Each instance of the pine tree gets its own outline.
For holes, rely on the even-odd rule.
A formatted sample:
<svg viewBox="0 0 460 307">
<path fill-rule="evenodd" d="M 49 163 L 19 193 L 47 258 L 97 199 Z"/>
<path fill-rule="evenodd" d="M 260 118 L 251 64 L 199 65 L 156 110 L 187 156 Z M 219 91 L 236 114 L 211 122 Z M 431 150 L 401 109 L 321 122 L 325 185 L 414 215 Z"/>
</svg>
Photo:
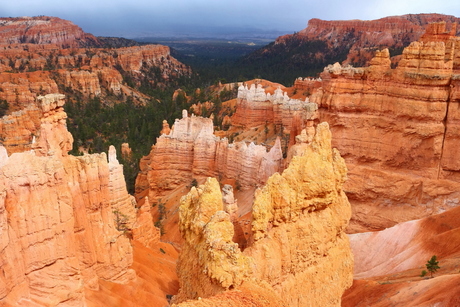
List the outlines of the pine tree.
<svg viewBox="0 0 460 307">
<path fill-rule="evenodd" d="M 427 270 L 430 272 L 430 276 L 433 277 L 433 273 L 435 273 L 440 267 L 438 265 L 439 261 L 437 261 L 437 256 L 435 255 L 433 255 L 430 260 L 427 261 L 426 266 Z"/>
</svg>

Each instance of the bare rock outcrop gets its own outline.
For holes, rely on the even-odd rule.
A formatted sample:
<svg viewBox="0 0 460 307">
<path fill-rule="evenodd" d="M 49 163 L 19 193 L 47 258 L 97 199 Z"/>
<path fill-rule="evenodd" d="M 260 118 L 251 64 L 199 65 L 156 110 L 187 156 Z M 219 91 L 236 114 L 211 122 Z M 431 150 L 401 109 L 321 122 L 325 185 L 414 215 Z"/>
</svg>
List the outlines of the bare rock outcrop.
<svg viewBox="0 0 460 307">
<path fill-rule="evenodd" d="M 29 104 L 34 102 L 37 96 L 58 92 L 58 88 L 65 89 L 66 93 L 73 93 L 86 99 L 116 94 L 119 98 L 123 95 L 135 97 L 142 102 L 151 99 L 132 88 L 144 81 L 159 87 L 165 86 L 173 79 L 183 76 L 188 76 L 191 72 L 190 68 L 171 57 L 169 47 L 160 45 L 151 45 L 116 48 L 101 48 L 103 44 L 94 36 L 85 32 L 71 22 L 54 17 L 40 16 L 34 17 L 0 18 L 0 77 L 0 99 L 6 100 L 10 105 L 10 112 L 23 109 Z M 123 75 L 129 74 L 132 82 L 129 86 L 123 83 Z M 153 67 L 160 70 L 160 74 L 152 75 Z"/>
<path fill-rule="evenodd" d="M 181 288 L 174 302 L 179 303 L 188 299 L 206 298 L 222 292 L 231 289 L 237 290 L 249 284 L 263 285 L 275 293 L 282 302 L 289 306 L 340 306 L 341 297 L 344 291 L 352 282 L 353 259 L 348 239 L 344 232 L 351 215 L 350 205 L 342 187 L 346 177 L 347 168 L 338 151 L 331 148 L 331 135 L 327 123 L 318 125 L 315 137 L 302 156 L 295 156 L 289 166 L 282 174 L 276 173 L 270 177 L 266 185 L 257 192 L 253 207 L 253 216 L 252 227 L 254 235 L 252 242 L 242 253 L 235 243 L 231 242 L 234 230 L 228 214 L 223 211 L 222 195 L 218 183 L 215 179 L 208 178 L 205 185 L 192 189 L 190 193 L 181 199 L 180 220 L 181 233 L 186 242 L 180 256 L 178 267 Z M 177 306 L 207 306 L 199 301 L 185 303 Z M 225 302 L 225 297 L 221 293 L 220 298 Z"/>
<path fill-rule="evenodd" d="M 136 199 L 140 199 L 144 196 L 148 196 L 151 202 L 155 202 L 168 192 L 183 184 L 190 184 L 194 178 L 204 178 L 208 176 L 219 176 L 224 179 L 230 178 L 237 179 L 242 189 L 258 184 L 262 184 L 275 172 L 281 170 L 282 163 L 282 153 L 279 140 L 267 153 L 266 146 L 251 144 L 247 145 L 244 141 L 230 144 L 226 138 L 222 139 L 213 135 L 213 124 L 212 119 L 192 116 L 190 118 L 185 110 L 182 119 L 177 119 L 169 134 L 164 133 L 158 138 L 149 155 L 142 159 L 140 165 L 140 173 L 136 180 Z"/>
<path fill-rule="evenodd" d="M 109 162 L 105 153 L 75 157 L 66 154 L 73 139 L 66 129 L 65 114 L 62 109 L 63 95 L 48 95 L 41 98 L 40 104 L 41 120 L 33 150 L 14 154 L 4 159 L 0 172 L 0 264 L 4 273 L 0 277 L 0 300 L 8 306 L 25 305 L 54 306 L 60 305 L 85 306 L 84 288 L 98 289 L 98 279 L 121 283 L 126 283 L 135 279 L 136 273 L 129 268 L 133 260 L 132 248 L 127 237 L 117 230 L 112 205 L 117 204 L 123 199 L 128 199 L 128 195 L 122 196 L 123 191 L 113 192 L 110 187 L 116 187 L 123 178 L 114 178 L 123 175 L 116 172 L 111 174 Z M 114 163 L 113 156 L 110 162 Z"/>
<path fill-rule="evenodd" d="M 136 202 L 134 196 L 128 194 L 123 173 L 123 166 L 117 160 L 115 147 L 111 145 L 109 148 L 108 156 L 109 174 L 109 190 L 111 202 L 111 206 L 115 215 L 117 215 L 118 230 L 122 229 L 127 230 L 132 229 L 134 224 L 136 221 Z"/>
<path fill-rule="evenodd" d="M 179 211 L 180 221 L 180 230 L 185 242 L 182 247 L 178 262 L 178 274 L 180 282 L 179 294 L 175 297 L 175 301 L 179 302 L 189 299 L 212 296 L 229 289 L 237 287 L 251 274 L 251 260 L 243 255 L 237 244 L 232 241 L 234 232 L 233 224 L 231 223 L 229 214 L 223 211 L 222 195 L 217 180 L 213 178 L 208 178 L 205 184 L 197 188 L 193 188 L 189 193 L 181 199 L 181 205 Z"/>
<path fill-rule="evenodd" d="M 385 17 L 377 20 L 323 20 L 315 18 L 308 21 L 308 26 L 304 29 L 295 34 L 281 36 L 276 39 L 276 44 L 285 44 L 288 40 L 296 39 L 299 43 L 311 41 L 323 41 L 330 47 L 329 50 L 338 49 L 347 52 L 346 60 L 345 57 L 343 64 L 357 63 L 362 64 L 366 64 L 373 58 L 373 47 L 398 49 L 406 46 L 422 37 L 422 36 L 431 23 L 442 21 L 452 23 L 459 23 L 459 18 L 450 15 L 436 14 L 408 14 L 406 15 Z M 327 57 L 327 52 L 319 52 L 316 57 Z M 266 49 L 270 53 L 270 47 Z"/>
<path fill-rule="evenodd" d="M 230 215 L 230 219 L 232 222 L 236 220 L 238 208 L 237 201 L 234 197 L 233 191 L 233 187 L 229 184 L 225 184 L 222 189 L 222 193 L 223 197 L 222 197 L 224 209 L 225 213 L 226 212 Z"/>
<path fill-rule="evenodd" d="M 139 242 L 146 247 L 150 248 L 154 248 L 159 243 L 160 239 L 160 230 L 154 226 L 154 222 L 152 216 L 150 212 L 150 205 L 147 199 L 142 206 L 138 209 L 136 221 L 132 227 L 132 232 L 133 240 Z"/>
<path fill-rule="evenodd" d="M 274 91 L 273 95 L 266 92 L 261 84 L 256 85 L 252 84 L 249 89 L 247 86 L 241 85 L 238 90 L 237 108 L 235 113 L 232 117 L 231 122 L 233 126 L 248 128 L 264 125 L 271 123 L 282 126 L 288 134 L 292 127 L 292 117 L 297 113 L 302 113 L 310 107 L 310 103 L 308 97 L 305 101 L 297 99 L 291 99 L 286 92 L 279 88 Z M 317 113 L 314 114 L 316 110 L 312 110 L 310 117 L 317 118 Z"/>
<path fill-rule="evenodd" d="M 36 44 L 54 44 L 58 45 L 62 48 L 77 47 L 96 46 L 100 45 L 99 40 L 94 36 L 85 32 L 79 27 L 69 21 L 55 17 L 41 16 L 34 17 L 0 18 L 0 44 L 21 44 L 25 43 Z"/>
<path fill-rule="evenodd" d="M 459 137 L 457 106 L 459 100 L 458 89 L 459 59 L 458 37 L 454 36 L 455 26 L 448 27 L 445 22 L 427 26 L 426 34 L 417 42 L 411 43 L 404 51 L 398 67 L 391 69 L 388 50 L 377 52 L 369 67 L 357 68 L 336 63 L 325 68 L 321 75 L 322 87 L 310 98 L 319 105 L 320 119 L 329 122 L 334 136 L 333 145 L 337 147 L 345 158 L 350 171 L 345 189 L 350 200 L 353 204 L 352 232 L 379 229 L 392 226 L 399 222 L 415 219 L 445 210 L 458 205 L 459 175 L 455 150 Z"/>
</svg>

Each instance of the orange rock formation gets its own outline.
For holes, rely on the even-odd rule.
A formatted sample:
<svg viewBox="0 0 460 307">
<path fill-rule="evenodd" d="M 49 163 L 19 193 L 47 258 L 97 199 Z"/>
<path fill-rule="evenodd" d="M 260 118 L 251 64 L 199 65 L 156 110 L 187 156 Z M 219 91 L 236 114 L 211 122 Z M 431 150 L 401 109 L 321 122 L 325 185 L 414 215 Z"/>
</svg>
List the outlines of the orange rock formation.
<svg viewBox="0 0 460 307">
<path fill-rule="evenodd" d="M 376 20 L 345 20 L 329 21 L 318 19 L 310 19 L 306 28 L 293 35 L 285 35 L 277 38 L 275 44 L 282 44 L 289 38 L 294 36 L 300 40 L 320 40 L 325 42 L 332 48 L 338 48 L 349 49 L 347 57 L 343 64 L 354 63 L 367 63 L 372 57 L 376 47 L 400 48 L 408 45 L 410 42 L 418 40 L 424 33 L 426 28 L 432 23 L 442 21 L 453 23 L 459 22 L 460 20 L 454 16 L 438 14 L 407 14 L 409 15 L 393 16 L 387 17 Z"/>
<path fill-rule="evenodd" d="M 51 45 L 43 51 L 39 46 L 28 44 L 20 44 L 4 49 L 0 55 L 0 99 L 5 99 L 12 105 L 20 103 L 24 105 L 33 101 L 37 95 L 56 92 L 57 84 L 64 89 L 75 91 L 86 97 L 96 97 L 106 93 L 131 95 L 132 89 L 122 83 L 122 76 L 117 68 L 123 71 L 134 73 L 137 78 L 141 78 L 144 74 L 141 70 L 153 67 L 161 67 L 162 73 L 161 79 L 155 82 L 166 83 L 169 79 L 190 73 L 190 69 L 172 57 L 168 47 L 159 45 L 152 45 L 129 47 L 114 49 L 93 48 L 89 49 L 61 49 L 56 45 Z M 54 71 L 53 76 L 49 72 L 44 69 Z M 33 72 L 25 72 L 29 70 Z"/>
<path fill-rule="evenodd" d="M 252 228 L 254 236 L 251 244 L 242 252 L 232 240 L 234 230 L 229 213 L 225 213 L 219 185 L 215 179 L 208 178 L 205 185 L 192 189 L 190 193 L 181 199 L 180 216 L 180 229 L 185 242 L 178 263 L 178 272 L 180 280 L 179 294 L 173 299 L 177 303 L 190 299 L 206 298 L 219 294 L 219 299 L 228 300 L 221 293 L 227 293 L 231 298 L 232 292 L 224 292 L 229 289 L 238 290 L 246 285 L 260 285 L 272 291 L 288 306 L 339 306 L 343 291 L 351 285 L 353 261 L 347 237 L 344 232 L 351 214 L 350 206 L 343 190 L 342 186 L 346 178 L 346 166 L 338 151 L 331 148 L 331 135 L 327 123 L 318 125 L 316 134 L 311 144 L 307 146 L 300 156 L 295 156 L 289 166 L 281 175 L 277 173 L 270 177 L 266 185 L 257 193 L 253 208 Z M 209 300 L 180 304 L 177 306 L 205 306 Z"/>
<path fill-rule="evenodd" d="M 132 248 L 128 238 L 117 229 L 113 211 L 115 206 L 120 210 L 133 205 L 130 197 L 121 186 L 122 174 L 118 169 L 116 159 L 111 152 L 109 162 L 105 153 L 75 157 L 66 155 L 72 144 L 72 136 L 67 132 L 65 121 L 66 116 L 62 108 L 64 95 L 45 95 L 38 103 L 40 107 L 40 125 L 30 151 L 5 155 L 6 151 L 2 148 L 2 166 L 0 170 L 0 229 L 1 233 L 0 254 L 0 262 L 3 273 L 0 277 L 0 300 L 8 306 L 27 305 L 53 306 L 61 304 L 76 306 L 85 306 L 84 288 L 98 289 L 98 279 L 119 283 L 131 282 L 137 274 L 129 268 L 133 260 Z"/>
<path fill-rule="evenodd" d="M 447 30 L 445 22 L 429 26 L 426 33 L 419 42 L 415 42 L 405 49 L 397 69 L 391 69 L 388 49 L 378 52 L 368 68 L 357 68 L 336 64 L 328 66 L 321 75 L 323 87 L 310 98 L 320 106 L 320 118 L 329 122 L 334 135 L 333 144 L 341 151 L 350 169 L 349 178 L 345 189 L 353 205 L 352 231 L 379 229 L 391 226 L 396 223 L 429 215 L 457 205 L 459 186 L 459 164 L 454 151 L 459 138 L 458 116 L 455 105 L 459 102 L 458 80 L 460 49 L 456 47 L 460 39 Z"/>
<path fill-rule="evenodd" d="M 222 139 L 214 136 L 212 119 L 192 116 L 190 118 L 185 110 L 182 119 L 176 121 L 170 132 L 166 135 L 168 127 L 164 126 L 163 130 L 164 134 L 158 138 L 149 155 L 141 160 L 139 176 L 136 180 L 136 194 L 137 200 L 147 195 L 151 202 L 155 202 L 167 193 L 181 185 L 191 183 L 194 178 L 203 178 L 209 176 L 219 176 L 223 179 L 232 178 L 239 181 L 239 185 L 243 188 L 265 183 L 269 176 L 275 172 L 281 170 L 282 155 L 279 141 L 268 152 L 264 146 L 251 143 L 248 145 L 244 142 L 230 144 L 226 138 Z"/>
<path fill-rule="evenodd" d="M 123 78 L 121 72 L 131 74 L 133 82 L 140 83 L 145 76 L 152 67 L 159 67 L 162 75 L 154 80 L 147 80 L 158 86 L 168 83 L 171 78 L 190 74 L 190 69 L 170 56 L 169 47 L 158 45 L 152 45 L 105 49 L 101 48 L 101 43 L 95 36 L 83 32 L 80 28 L 68 21 L 53 17 L 40 17 L 0 18 L 0 98 L 9 101 L 12 111 L 19 110 L 34 102 L 37 96 L 57 92 L 57 87 L 68 92 L 77 93 L 85 98 L 94 97 L 103 97 L 108 94 L 133 96 L 142 101 L 150 99 L 123 83 Z"/>
<path fill-rule="evenodd" d="M 82 29 L 71 22 L 55 17 L 40 16 L 34 17 L 0 18 L 0 44 L 21 44 L 25 43 L 40 44 L 56 44 L 61 48 L 93 46 L 100 43 L 96 37 L 90 34 L 85 33 Z"/>
</svg>

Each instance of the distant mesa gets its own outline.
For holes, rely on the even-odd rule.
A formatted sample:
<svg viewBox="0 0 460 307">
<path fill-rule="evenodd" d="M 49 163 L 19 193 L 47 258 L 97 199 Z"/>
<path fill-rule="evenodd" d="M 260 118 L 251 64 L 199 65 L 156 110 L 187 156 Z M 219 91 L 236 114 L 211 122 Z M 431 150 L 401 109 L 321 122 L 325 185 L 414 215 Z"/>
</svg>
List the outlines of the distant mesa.
<svg viewBox="0 0 460 307">
<path fill-rule="evenodd" d="M 39 16 L 37 17 L 27 17 L 5 18 L 0 18 L 0 44 L 22 44 L 26 43 L 35 44 L 56 44 L 62 48 L 79 47 L 100 47 L 102 44 L 96 37 L 91 34 L 86 33 L 79 27 L 70 21 L 55 17 Z"/>
</svg>

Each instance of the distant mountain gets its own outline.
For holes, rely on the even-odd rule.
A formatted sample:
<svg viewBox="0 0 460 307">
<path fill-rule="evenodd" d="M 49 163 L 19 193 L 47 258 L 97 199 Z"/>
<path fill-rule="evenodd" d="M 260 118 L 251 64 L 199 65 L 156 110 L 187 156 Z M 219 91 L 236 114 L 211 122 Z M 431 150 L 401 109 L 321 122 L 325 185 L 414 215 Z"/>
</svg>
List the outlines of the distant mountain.
<svg viewBox="0 0 460 307">
<path fill-rule="evenodd" d="M 77 47 L 100 47 L 101 43 L 94 35 L 86 33 L 79 27 L 70 21 L 61 19 L 56 17 L 40 16 L 34 17 L 0 18 L 0 44 L 22 44 L 26 43 L 35 44 L 54 44 L 62 48 Z"/>
<path fill-rule="evenodd" d="M 372 57 L 377 49 L 389 48 L 391 56 L 401 54 L 403 48 L 419 38 L 424 32 L 426 27 L 429 23 L 443 21 L 450 23 L 458 23 L 460 19 L 454 16 L 438 14 L 411 14 L 407 15 L 387 17 L 381 19 L 368 21 L 355 20 L 345 21 L 328 21 L 317 19 L 311 19 L 306 28 L 297 33 L 278 37 L 276 41 L 250 54 L 239 61 L 238 66 L 245 71 L 251 71 L 260 77 L 286 84 L 292 84 L 296 77 L 314 76 L 326 66 L 335 62 L 351 63 L 355 66 L 365 66 Z M 397 63 L 397 57 L 393 61 Z"/>
</svg>

